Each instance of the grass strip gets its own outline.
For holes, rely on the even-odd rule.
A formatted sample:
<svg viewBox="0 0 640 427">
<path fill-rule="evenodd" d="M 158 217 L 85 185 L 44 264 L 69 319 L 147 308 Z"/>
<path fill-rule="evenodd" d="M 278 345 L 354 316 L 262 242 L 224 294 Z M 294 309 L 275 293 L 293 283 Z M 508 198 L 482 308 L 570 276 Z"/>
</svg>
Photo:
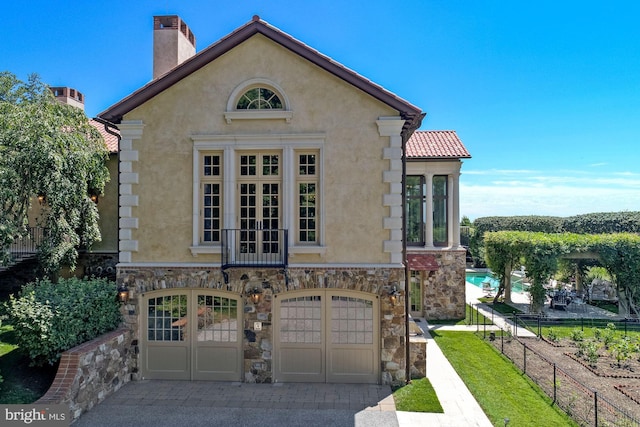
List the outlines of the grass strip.
<svg viewBox="0 0 640 427">
<path fill-rule="evenodd" d="M 399 388 L 393 392 L 393 394 L 397 410 L 402 411 L 413 412 L 444 413 L 443 409 L 431 384 L 427 377 L 422 379 L 414 380 L 411 383 Z"/>
<path fill-rule="evenodd" d="M 578 426 L 575 422 L 555 406 L 539 387 L 525 376 L 507 359 L 473 333 L 449 331 L 430 331 L 438 345 L 478 402 L 494 426 L 505 426 L 505 419 L 509 419 L 509 425 L 522 426 L 539 426 L 542 420 L 545 427 Z"/>
</svg>

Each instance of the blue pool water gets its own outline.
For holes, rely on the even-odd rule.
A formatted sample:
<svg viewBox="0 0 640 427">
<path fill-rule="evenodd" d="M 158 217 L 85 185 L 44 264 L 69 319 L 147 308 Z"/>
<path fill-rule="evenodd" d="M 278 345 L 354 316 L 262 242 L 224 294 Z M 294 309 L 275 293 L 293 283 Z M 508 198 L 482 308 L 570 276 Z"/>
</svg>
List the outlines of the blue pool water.
<svg viewBox="0 0 640 427">
<path fill-rule="evenodd" d="M 497 289 L 499 285 L 499 282 L 491 272 L 466 272 L 466 281 L 472 284 L 477 287 L 482 288 L 484 283 L 488 281 L 493 289 Z M 511 279 L 512 287 L 512 291 L 520 293 L 525 291 L 523 291 L 522 277 L 512 276 Z"/>
</svg>

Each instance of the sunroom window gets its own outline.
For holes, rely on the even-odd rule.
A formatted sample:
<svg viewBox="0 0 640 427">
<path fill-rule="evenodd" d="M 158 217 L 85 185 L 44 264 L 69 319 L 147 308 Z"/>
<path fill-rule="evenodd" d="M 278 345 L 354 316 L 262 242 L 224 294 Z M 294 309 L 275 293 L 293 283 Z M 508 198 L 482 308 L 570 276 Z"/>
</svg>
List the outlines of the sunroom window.
<svg viewBox="0 0 640 427">
<path fill-rule="evenodd" d="M 433 242 L 435 246 L 447 246 L 448 242 L 447 203 L 448 195 L 447 183 L 448 177 L 445 175 L 435 175 L 433 178 L 432 192 L 433 196 Z"/>
<path fill-rule="evenodd" d="M 425 199 L 426 195 L 425 180 L 424 176 L 407 176 L 406 192 L 407 230 L 407 245 L 419 245 L 421 246 L 425 244 Z"/>
</svg>

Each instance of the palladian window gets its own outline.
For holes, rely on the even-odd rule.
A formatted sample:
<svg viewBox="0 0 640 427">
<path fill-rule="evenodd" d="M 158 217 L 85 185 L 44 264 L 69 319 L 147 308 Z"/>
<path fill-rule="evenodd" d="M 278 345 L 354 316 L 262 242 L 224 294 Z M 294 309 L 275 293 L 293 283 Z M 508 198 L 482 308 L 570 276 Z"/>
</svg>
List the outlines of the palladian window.
<svg viewBox="0 0 640 427">
<path fill-rule="evenodd" d="M 253 110 L 276 109 L 282 109 L 283 107 L 282 102 L 276 93 L 268 88 L 260 87 L 249 89 L 249 90 L 242 95 L 238 101 L 236 107 L 237 110 Z"/>
</svg>

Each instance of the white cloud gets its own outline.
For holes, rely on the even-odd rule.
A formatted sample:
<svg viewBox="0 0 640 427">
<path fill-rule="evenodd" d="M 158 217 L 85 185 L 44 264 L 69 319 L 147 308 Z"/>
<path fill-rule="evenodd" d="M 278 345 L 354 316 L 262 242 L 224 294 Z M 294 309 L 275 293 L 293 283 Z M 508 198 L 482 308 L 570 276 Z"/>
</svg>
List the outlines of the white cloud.
<svg viewBox="0 0 640 427">
<path fill-rule="evenodd" d="M 463 170 L 460 186 L 460 213 L 473 219 L 484 216 L 539 215 L 568 216 L 593 212 L 635 211 L 640 210 L 640 173 L 624 172 L 562 171 L 548 172 L 529 170 L 486 170 L 467 171 Z"/>
</svg>

